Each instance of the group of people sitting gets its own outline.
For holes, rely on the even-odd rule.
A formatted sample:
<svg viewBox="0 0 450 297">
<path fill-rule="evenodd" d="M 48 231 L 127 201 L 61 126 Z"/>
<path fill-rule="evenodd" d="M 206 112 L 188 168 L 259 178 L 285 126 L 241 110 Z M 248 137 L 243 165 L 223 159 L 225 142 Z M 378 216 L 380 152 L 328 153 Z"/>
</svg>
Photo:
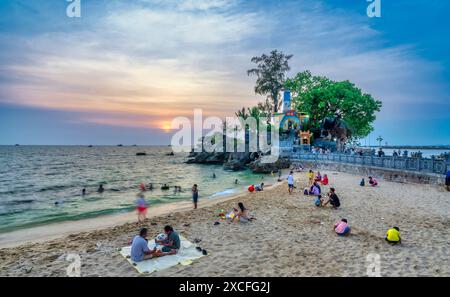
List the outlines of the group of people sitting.
<svg viewBox="0 0 450 297">
<path fill-rule="evenodd" d="M 335 188 L 330 188 L 329 192 L 327 194 L 327 199 L 322 198 L 321 194 L 317 196 L 314 202 L 314 204 L 318 207 L 324 207 L 328 205 L 329 203 L 334 209 L 338 209 L 340 206 L 341 205 L 340 200 L 336 193 L 335 192 Z"/>
<path fill-rule="evenodd" d="M 308 174 L 309 184 L 311 186 L 315 183 L 320 183 L 323 185 L 327 185 L 329 184 L 329 180 L 327 174 L 324 174 L 323 177 L 319 171 L 318 171 L 316 175 L 314 173 L 312 170 L 309 170 Z"/>
<path fill-rule="evenodd" d="M 139 233 L 139 235 L 135 236 L 131 243 L 131 260 L 135 262 L 140 262 L 145 260 L 168 255 L 172 255 L 177 254 L 181 246 L 181 241 L 179 236 L 177 232 L 170 226 L 164 226 L 164 233 L 158 235 L 155 239 L 155 246 L 153 249 L 149 249 L 147 236 L 148 236 L 148 228 L 142 228 Z"/>
</svg>

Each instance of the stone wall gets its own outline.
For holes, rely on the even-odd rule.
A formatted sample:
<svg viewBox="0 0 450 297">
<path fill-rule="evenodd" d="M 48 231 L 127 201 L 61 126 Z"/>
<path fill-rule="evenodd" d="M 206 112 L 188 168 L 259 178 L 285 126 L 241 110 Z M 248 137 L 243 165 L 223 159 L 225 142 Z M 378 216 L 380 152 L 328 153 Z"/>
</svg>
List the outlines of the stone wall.
<svg viewBox="0 0 450 297">
<path fill-rule="evenodd" d="M 411 183 L 428 184 L 444 186 L 445 182 L 445 175 L 441 175 L 430 173 L 420 173 L 412 171 L 406 171 L 391 169 L 375 167 L 364 166 L 351 164 L 331 162 L 300 161 L 299 161 L 297 162 L 301 164 L 307 169 L 311 168 L 322 171 L 329 170 L 334 171 L 338 171 L 357 175 L 361 175 L 361 178 L 371 176 L 384 179 L 390 181 L 402 183 Z"/>
</svg>

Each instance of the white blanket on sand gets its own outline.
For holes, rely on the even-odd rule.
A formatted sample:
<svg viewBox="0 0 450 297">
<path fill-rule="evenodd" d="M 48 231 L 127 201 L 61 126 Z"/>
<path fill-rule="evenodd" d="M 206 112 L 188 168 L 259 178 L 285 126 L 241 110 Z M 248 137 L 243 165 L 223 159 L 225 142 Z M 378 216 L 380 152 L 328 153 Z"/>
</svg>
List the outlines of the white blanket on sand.
<svg viewBox="0 0 450 297">
<path fill-rule="evenodd" d="M 135 262 L 131 260 L 130 256 L 131 250 L 131 246 L 124 247 L 120 250 L 120 254 L 140 273 L 151 273 L 168 268 L 174 266 L 178 264 L 185 265 L 190 265 L 193 260 L 203 257 L 202 253 L 196 249 L 196 246 L 181 236 L 180 237 L 181 243 L 181 247 L 177 254 L 161 257 L 151 259 L 139 262 Z M 148 247 L 151 249 L 155 248 L 156 244 L 155 244 L 154 240 L 149 240 Z"/>
</svg>

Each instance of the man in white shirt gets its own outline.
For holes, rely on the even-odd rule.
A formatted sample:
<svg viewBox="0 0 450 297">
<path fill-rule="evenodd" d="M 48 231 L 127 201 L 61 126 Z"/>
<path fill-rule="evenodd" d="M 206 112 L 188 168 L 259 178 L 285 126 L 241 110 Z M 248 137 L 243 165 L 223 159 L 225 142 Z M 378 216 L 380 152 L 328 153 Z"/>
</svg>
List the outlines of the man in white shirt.
<svg viewBox="0 0 450 297">
<path fill-rule="evenodd" d="M 290 196 L 293 192 L 294 186 L 294 182 L 293 171 L 291 171 L 287 178 L 288 184 L 288 188 Z"/>
</svg>

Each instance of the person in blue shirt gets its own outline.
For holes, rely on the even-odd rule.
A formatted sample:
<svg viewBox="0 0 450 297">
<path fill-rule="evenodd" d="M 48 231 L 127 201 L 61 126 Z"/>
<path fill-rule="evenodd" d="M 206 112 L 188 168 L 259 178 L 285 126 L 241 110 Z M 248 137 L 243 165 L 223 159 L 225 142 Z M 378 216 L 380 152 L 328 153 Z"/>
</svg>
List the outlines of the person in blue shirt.
<svg viewBox="0 0 450 297">
<path fill-rule="evenodd" d="M 135 236 L 132 242 L 131 253 L 131 257 L 132 261 L 136 262 L 140 262 L 152 258 L 155 251 L 156 250 L 150 250 L 148 246 L 148 242 L 147 237 L 148 230 L 146 228 L 142 228 L 140 231 L 139 235 Z"/>
<path fill-rule="evenodd" d="M 446 184 L 447 191 L 450 191 L 450 170 L 448 170 L 446 177 L 445 186 Z"/>
</svg>

